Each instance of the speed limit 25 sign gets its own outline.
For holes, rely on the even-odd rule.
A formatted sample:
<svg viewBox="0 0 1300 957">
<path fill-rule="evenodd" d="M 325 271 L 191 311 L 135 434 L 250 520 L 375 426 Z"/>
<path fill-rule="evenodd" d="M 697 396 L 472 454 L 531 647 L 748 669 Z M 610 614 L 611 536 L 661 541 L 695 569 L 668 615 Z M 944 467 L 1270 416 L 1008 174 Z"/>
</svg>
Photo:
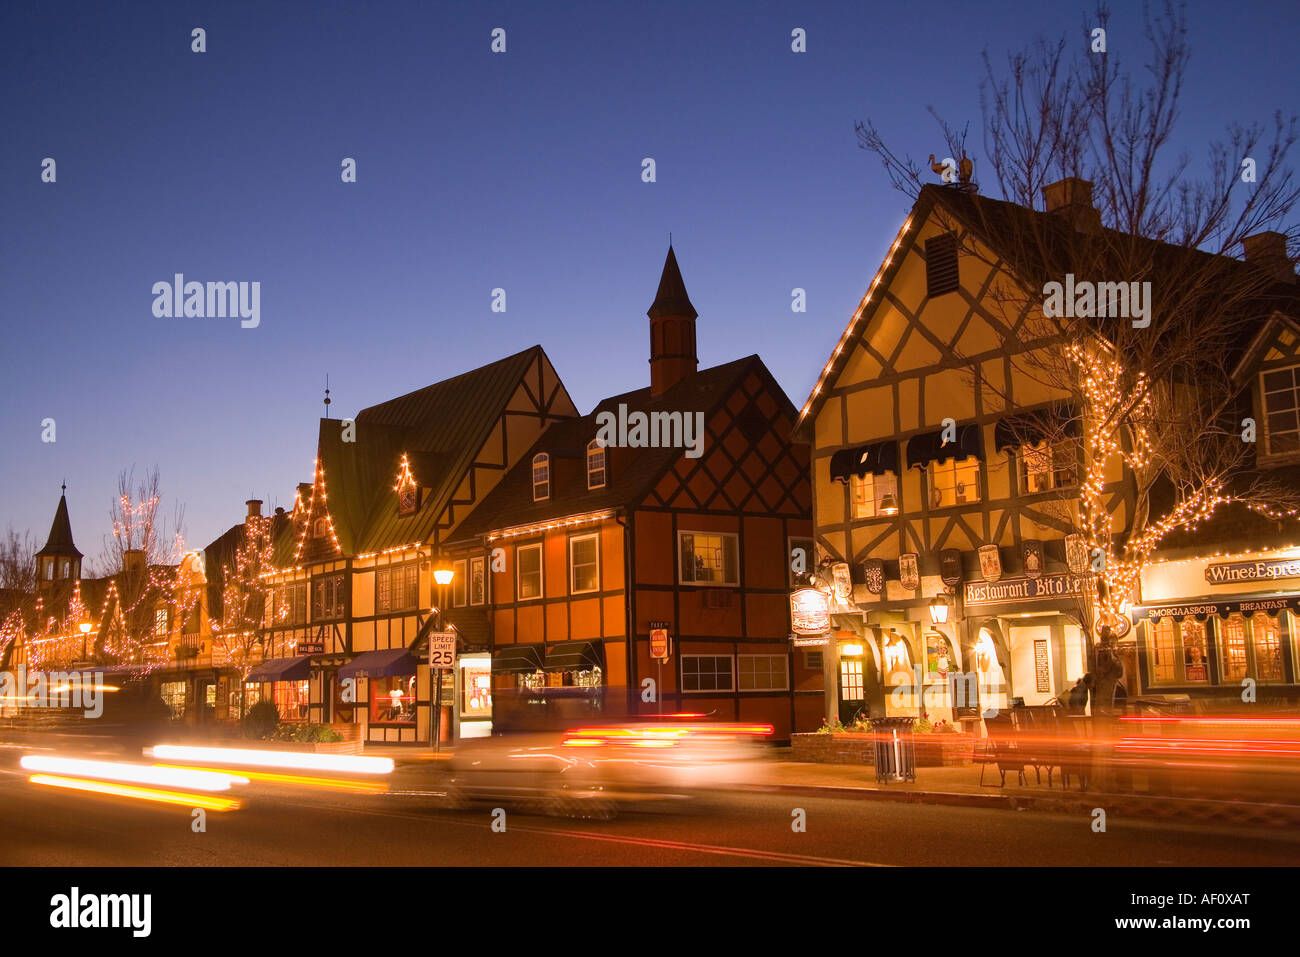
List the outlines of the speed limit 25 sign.
<svg viewBox="0 0 1300 957">
<path fill-rule="evenodd" d="M 456 650 L 456 634 L 452 632 L 435 632 L 430 635 L 429 642 L 429 668 L 451 668 L 455 666 Z"/>
</svg>

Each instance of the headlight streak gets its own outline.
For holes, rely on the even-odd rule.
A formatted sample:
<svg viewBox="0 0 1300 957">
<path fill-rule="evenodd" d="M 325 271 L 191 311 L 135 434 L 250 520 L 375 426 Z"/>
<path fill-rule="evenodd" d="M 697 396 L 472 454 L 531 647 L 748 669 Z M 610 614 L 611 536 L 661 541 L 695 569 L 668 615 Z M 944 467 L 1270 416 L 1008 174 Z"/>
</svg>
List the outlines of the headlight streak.
<svg viewBox="0 0 1300 957">
<path fill-rule="evenodd" d="M 387 758 L 265 750 L 171 745 L 156 745 L 151 750 L 152 756 L 159 759 L 205 765 L 226 765 L 363 774 L 390 774 L 394 768 L 393 759 Z"/>
</svg>

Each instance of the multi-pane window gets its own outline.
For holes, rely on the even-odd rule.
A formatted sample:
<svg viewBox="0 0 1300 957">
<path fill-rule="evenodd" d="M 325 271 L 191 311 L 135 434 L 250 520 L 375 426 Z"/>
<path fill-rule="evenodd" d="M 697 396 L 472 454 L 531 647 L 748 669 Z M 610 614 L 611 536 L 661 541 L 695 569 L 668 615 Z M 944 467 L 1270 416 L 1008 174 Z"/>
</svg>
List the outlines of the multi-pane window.
<svg viewBox="0 0 1300 957">
<path fill-rule="evenodd" d="M 695 584 L 738 584 L 738 537 L 731 533 L 708 533 L 683 531 L 679 533 L 680 579 L 682 583 Z"/>
<path fill-rule="evenodd" d="M 1176 654 L 1177 646 L 1175 624 L 1172 618 L 1165 617 L 1150 623 L 1150 644 L 1152 677 L 1153 683 L 1173 683 L 1177 681 Z"/>
<path fill-rule="evenodd" d="M 1149 647 L 1153 684 L 1209 683 L 1208 647 L 1206 623 L 1190 617 L 1179 621 L 1166 617 L 1149 624 Z"/>
<path fill-rule="evenodd" d="M 1264 372 L 1261 377 L 1263 405 L 1266 417 L 1268 452 L 1273 455 L 1300 451 L 1300 365 Z"/>
<path fill-rule="evenodd" d="M 154 634 L 158 637 L 165 637 L 168 631 L 168 610 L 164 607 L 155 609 L 154 622 Z"/>
<path fill-rule="evenodd" d="M 324 539 L 329 533 L 329 523 L 327 518 L 322 517 L 315 520 L 313 525 L 312 538 Z"/>
<path fill-rule="evenodd" d="M 1224 680 L 1239 680 L 1247 677 L 1249 668 L 1246 645 L 1246 621 L 1242 615 L 1235 613 L 1220 623 L 1220 646 L 1222 673 Z"/>
<path fill-rule="evenodd" d="M 1076 482 L 1077 454 L 1075 440 L 1066 439 L 1056 442 L 1042 441 L 1020 446 L 1020 459 L 1023 488 L 1026 493 L 1035 493 L 1073 486 Z"/>
<path fill-rule="evenodd" d="M 519 546 L 516 550 L 517 580 L 517 599 L 523 600 L 541 597 L 543 584 L 542 561 L 542 544 L 536 544 Z"/>
<path fill-rule="evenodd" d="M 345 614 L 345 574 L 332 574 L 316 578 L 312 583 L 312 620 L 317 621 L 343 618 Z"/>
<path fill-rule="evenodd" d="M 469 586 L 469 599 L 471 605 L 483 605 L 486 600 L 486 567 L 484 557 L 480 556 L 470 559 Z"/>
<path fill-rule="evenodd" d="M 863 700 L 864 695 L 863 674 L 863 663 L 861 659 L 840 659 L 840 698 L 845 701 L 856 701 Z"/>
<path fill-rule="evenodd" d="M 733 687 L 732 656 L 696 655 L 682 655 L 681 659 L 682 675 L 682 691 L 687 692 L 731 691 Z"/>
<path fill-rule="evenodd" d="M 805 669 L 816 671 L 821 671 L 824 666 L 824 661 L 823 652 L 819 651 L 803 651 L 803 663 Z"/>
<path fill-rule="evenodd" d="M 931 462 L 928 467 L 930 498 L 931 509 L 971 503 L 980 501 L 979 472 L 979 459 L 972 457 L 959 460 L 952 459 L 941 462 Z"/>
<path fill-rule="evenodd" d="M 395 723 L 414 724 L 416 719 L 416 680 L 414 676 L 369 678 L 370 711 L 370 722 L 377 724 L 390 724 Z"/>
<path fill-rule="evenodd" d="M 894 515 L 899 512 L 897 478 L 893 472 L 878 474 L 852 475 L 851 488 L 854 519 L 861 519 Z"/>
<path fill-rule="evenodd" d="M 307 619 L 307 586 L 304 582 L 284 586 L 280 598 L 285 609 L 283 613 L 284 619 L 282 623 L 290 625 L 305 624 Z"/>
<path fill-rule="evenodd" d="M 467 564 L 466 560 L 462 559 L 453 562 L 452 603 L 454 607 L 461 607 L 467 604 L 468 598 L 468 582 L 466 574 Z"/>
<path fill-rule="evenodd" d="M 1188 682 L 1208 682 L 1210 677 L 1207 656 L 1208 645 L 1206 636 L 1207 632 L 1204 622 L 1199 622 L 1192 618 L 1182 620 L 1181 628 L 1184 668 L 1184 680 Z"/>
<path fill-rule="evenodd" d="M 787 656 L 782 654 L 742 654 L 737 656 L 737 673 L 739 691 L 782 691 L 788 688 Z"/>
<path fill-rule="evenodd" d="M 598 535 L 593 534 L 570 538 L 569 543 L 570 573 L 570 594 L 599 591 L 598 556 Z"/>
<path fill-rule="evenodd" d="M 587 474 L 587 486 L 589 490 L 603 488 L 606 484 L 606 449 L 594 439 L 588 443 L 586 454 Z"/>
<path fill-rule="evenodd" d="M 1283 654 L 1283 634 L 1286 628 L 1286 616 L 1288 612 L 1283 611 L 1276 617 L 1258 612 L 1251 617 L 1250 624 L 1253 637 L 1256 677 L 1262 681 L 1274 681 L 1279 682 L 1284 680 Z"/>
<path fill-rule="evenodd" d="M 281 721 L 304 721 L 308 718 L 310 699 L 309 680 L 273 682 L 272 687 L 272 699 L 277 709 Z"/>
<path fill-rule="evenodd" d="M 533 501 L 540 501 L 548 499 L 550 491 L 550 479 L 549 456 L 545 453 L 540 453 L 534 456 L 532 463 L 532 479 Z"/>
<path fill-rule="evenodd" d="M 379 614 L 413 610 L 418 606 L 418 567 L 415 562 L 379 568 L 376 574 L 376 609 Z"/>
</svg>

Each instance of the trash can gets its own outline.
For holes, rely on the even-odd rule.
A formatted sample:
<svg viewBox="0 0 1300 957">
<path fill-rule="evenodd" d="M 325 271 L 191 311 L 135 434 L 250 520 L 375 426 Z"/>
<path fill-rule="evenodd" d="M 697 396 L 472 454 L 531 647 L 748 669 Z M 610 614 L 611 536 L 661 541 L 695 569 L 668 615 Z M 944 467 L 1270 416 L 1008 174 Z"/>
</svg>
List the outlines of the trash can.
<svg viewBox="0 0 1300 957">
<path fill-rule="evenodd" d="M 874 747 L 876 780 L 880 783 L 915 781 L 914 719 L 910 717 L 887 717 L 869 719 L 875 736 Z"/>
</svg>

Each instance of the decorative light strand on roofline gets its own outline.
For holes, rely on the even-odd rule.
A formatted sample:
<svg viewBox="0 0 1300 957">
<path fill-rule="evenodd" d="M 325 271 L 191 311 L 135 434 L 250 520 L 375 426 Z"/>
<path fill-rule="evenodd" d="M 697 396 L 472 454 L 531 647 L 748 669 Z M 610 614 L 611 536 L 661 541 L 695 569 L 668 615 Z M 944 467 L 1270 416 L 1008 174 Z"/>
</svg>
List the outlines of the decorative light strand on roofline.
<svg viewBox="0 0 1300 957">
<path fill-rule="evenodd" d="M 489 532 L 487 536 L 488 541 L 548 531 L 553 529 L 597 522 L 615 516 L 615 509 L 587 513 L 553 521 L 512 527 Z"/>
<path fill-rule="evenodd" d="M 884 274 L 891 264 L 894 256 L 910 228 L 913 218 L 909 215 L 902 226 L 884 261 L 879 268 L 869 288 L 839 340 L 830 358 L 824 367 L 812 391 L 801 410 L 798 425 L 802 422 L 810 410 L 813 402 L 819 394 L 826 379 L 834 363 L 848 342 L 856 332 L 856 328 Z"/>
</svg>

